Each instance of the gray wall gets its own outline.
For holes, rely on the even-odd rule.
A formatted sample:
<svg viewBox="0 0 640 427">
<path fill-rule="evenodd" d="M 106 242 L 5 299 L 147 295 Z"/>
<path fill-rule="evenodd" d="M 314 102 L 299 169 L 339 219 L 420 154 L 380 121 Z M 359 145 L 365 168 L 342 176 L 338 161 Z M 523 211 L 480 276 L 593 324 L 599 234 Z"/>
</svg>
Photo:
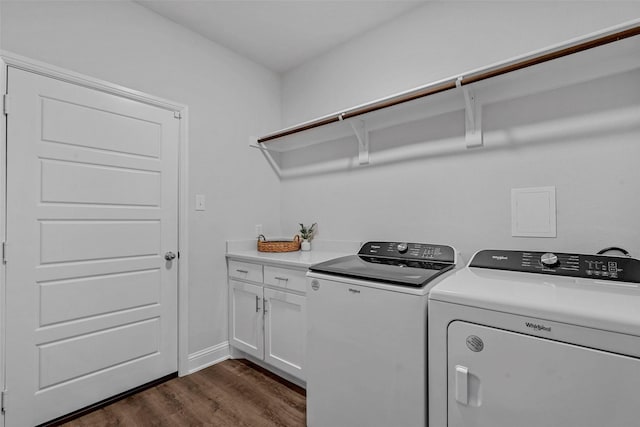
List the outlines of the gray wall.
<svg viewBox="0 0 640 427">
<path fill-rule="evenodd" d="M 297 222 L 320 222 L 320 239 L 398 239 L 452 243 L 468 256 L 474 251 L 487 246 L 592 252 L 610 243 L 625 246 L 640 257 L 640 236 L 637 221 L 640 169 L 635 166 L 640 154 L 638 120 L 640 97 L 637 72 L 485 106 L 484 120 L 486 148 L 475 150 L 464 149 L 463 111 L 454 111 L 381 134 L 372 139 L 372 158 L 403 150 L 418 153 L 410 160 L 398 160 L 381 165 L 278 181 L 260 153 L 247 147 L 249 135 L 261 135 L 280 127 L 388 95 L 640 16 L 638 2 L 433 2 L 293 70 L 281 77 L 130 2 L 4 2 L 0 3 L 1 48 L 45 62 L 190 105 L 190 333 L 190 354 L 227 341 L 227 312 L 224 240 L 254 236 L 254 224 L 261 223 L 270 235 L 294 233 Z M 510 237 L 510 188 L 556 185 L 558 201 L 558 237 L 554 239 L 527 239 Z M 302 165 L 340 156 L 344 148 L 329 146 L 296 152 L 287 160 Z M 207 212 L 194 212 L 192 202 L 196 193 L 207 195 Z"/>
<path fill-rule="evenodd" d="M 640 2 L 611 0 L 603 1 L 479 1 L 434 1 L 412 11 L 284 74 L 282 82 L 283 124 L 287 126 L 393 94 L 558 43 L 627 21 L 640 18 Z"/>
<path fill-rule="evenodd" d="M 189 349 L 190 354 L 227 341 L 227 300 L 225 240 L 242 237 L 253 237 L 255 223 L 261 223 L 268 230 L 278 234 L 280 187 L 277 179 L 259 152 L 248 147 L 249 135 L 262 134 L 280 125 L 280 83 L 279 76 L 133 3 L 124 1 L 36 2 L 3 2 L 1 4 L 2 49 L 151 94 L 187 104 L 189 108 L 190 178 Z M 194 194 L 206 194 L 207 211 L 194 212 Z"/>
<path fill-rule="evenodd" d="M 453 244 L 468 258 L 477 250 L 488 247 L 541 250 L 593 252 L 610 245 L 624 246 L 640 258 L 640 230 L 638 226 L 640 170 L 637 165 L 640 154 L 640 74 L 635 72 L 486 104 L 484 110 L 485 148 L 468 150 L 464 142 L 464 110 L 459 109 L 371 135 L 371 165 L 318 173 L 282 180 L 282 227 L 285 232 L 301 219 L 319 222 L 319 237 L 329 239 L 426 241 Z M 286 125 L 322 115 L 486 65 L 639 17 L 640 2 L 434 2 L 348 43 L 283 75 L 283 117 Z M 557 186 L 557 238 L 511 237 L 511 188 Z M 355 154 L 355 142 L 340 140 L 334 143 L 302 149 L 283 155 L 281 165 L 301 171 L 321 168 L 322 163 L 335 164 Z"/>
</svg>

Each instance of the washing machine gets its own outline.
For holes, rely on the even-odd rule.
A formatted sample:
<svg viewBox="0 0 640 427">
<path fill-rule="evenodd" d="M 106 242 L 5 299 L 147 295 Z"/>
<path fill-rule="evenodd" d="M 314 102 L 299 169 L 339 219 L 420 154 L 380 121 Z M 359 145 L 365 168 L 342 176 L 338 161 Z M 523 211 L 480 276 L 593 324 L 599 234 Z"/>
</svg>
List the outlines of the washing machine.
<svg viewBox="0 0 640 427">
<path fill-rule="evenodd" d="M 377 241 L 364 244 L 358 253 L 311 266 L 307 276 L 307 349 L 305 362 L 307 390 L 307 426 L 315 427 L 424 427 L 427 421 L 427 366 L 426 362 L 427 296 L 430 288 L 452 272 L 458 263 L 458 255 L 452 246 L 422 243 L 382 242 Z"/>
<path fill-rule="evenodd" d="M 429 295 L 429 427 L 640 427 L 640 261 L 632 258 L 600 255 L 494 250 L 483 250 L 474 255 L 468 266 L 448 277 L 432 289 Z"/>
</svg>

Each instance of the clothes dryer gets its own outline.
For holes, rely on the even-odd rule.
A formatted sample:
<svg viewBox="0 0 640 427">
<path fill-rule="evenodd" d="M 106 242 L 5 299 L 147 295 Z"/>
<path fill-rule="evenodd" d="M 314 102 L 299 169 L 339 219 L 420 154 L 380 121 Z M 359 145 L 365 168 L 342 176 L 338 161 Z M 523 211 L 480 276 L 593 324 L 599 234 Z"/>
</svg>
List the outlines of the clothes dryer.
<svg viewBox="0 0 640 427">
<path fill-rule="evenodd" d="M 429 426 L 434 427 L 629 427 L 640 424 L 640 261 L 631 258 L 561 253 L 485 250 L 477 253 L 466 267 L 446 278 L 432 289 L 429 295 Z"/>
</svg>

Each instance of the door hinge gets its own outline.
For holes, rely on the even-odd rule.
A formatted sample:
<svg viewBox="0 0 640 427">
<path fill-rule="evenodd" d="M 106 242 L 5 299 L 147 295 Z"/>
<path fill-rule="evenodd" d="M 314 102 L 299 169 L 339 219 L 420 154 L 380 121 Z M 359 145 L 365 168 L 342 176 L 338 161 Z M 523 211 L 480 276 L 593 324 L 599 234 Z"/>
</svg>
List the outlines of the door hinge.
<svg viewBox="0 0 640 427">
<path fill-rule="evenodd" d="M 8 115 L 10 111 L 10 97 L 8 94 L 4 94 L 3 97 L 3 113 L 6 115 Z"/>
<path fill-rule="evenodd" d="M 181 119 L 182 118 L 181 113 L 180 111 L 174 111 L 174 118 L 179 119 Z"/>
<path fill-rule="evenodd" d="M 2 391 L 0 394 L 0 411 L 3 415 L 6 411 L 7 397 L 7 393 L 6 391 Z"/>
<path fill-rule="evenodd" d="M 7 263 L 7 259 L 6 255 L 7 249 L 7 245 L 5 241 L 3 241 L 2 244 L 2 263 L 5 264 Z"/>
</svg>

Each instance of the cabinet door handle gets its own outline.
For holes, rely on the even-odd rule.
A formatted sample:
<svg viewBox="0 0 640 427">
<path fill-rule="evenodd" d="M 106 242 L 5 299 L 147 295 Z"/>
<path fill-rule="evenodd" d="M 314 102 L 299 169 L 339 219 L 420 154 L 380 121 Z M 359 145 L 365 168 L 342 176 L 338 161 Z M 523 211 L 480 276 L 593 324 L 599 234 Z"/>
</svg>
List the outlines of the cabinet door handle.
<svg viewBox="0 0 640 427">
<path fill-rule="evenodd" d="M 236 271 L 240 273 L 247 274 L 249 273 L 248 270 L 236 269 Z"/>
<path fill-rule="evenodd" d="M 259 296 L 256 295 L 256 312 L 259 312 Z"/>
<path fill-rule="evenodd" d="M 275 276 L 274 278 L 277 280 L 287 281 L 290 280 L 286 277 L 283 277 Z"/>
<path fill-rule="evenodd" d="M 264 309 L 263 308 L 264 313 L 267 313 L 268 309 L 267 311 L 267 299 L 265 299 L 267 298 L 263 299 L 263 307 Z"/>
</svg>

